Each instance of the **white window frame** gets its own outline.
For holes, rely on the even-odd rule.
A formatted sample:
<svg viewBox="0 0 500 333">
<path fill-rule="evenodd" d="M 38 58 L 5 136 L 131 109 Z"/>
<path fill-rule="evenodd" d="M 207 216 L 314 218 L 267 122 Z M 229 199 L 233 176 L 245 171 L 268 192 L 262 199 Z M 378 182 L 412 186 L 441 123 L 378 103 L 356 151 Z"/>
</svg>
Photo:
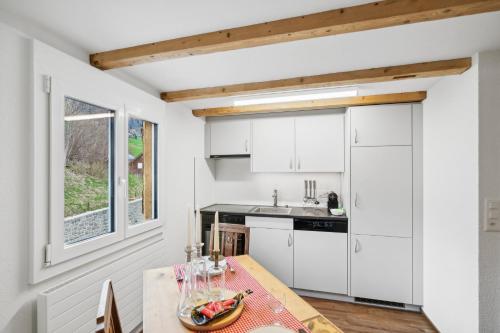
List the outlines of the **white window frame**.
<svg viewBox="0 0 500 333">
<path fill-rule="evenodd" d="M 165 107 L 164 102 L 97 69 L 36 40 L 30 40 L 31 53 L 30 60 L 27 66 L 31 68 L 29 92 L 26 97 L 31 99 L 29 112 L 31 116 L 27 125 L 30 129 L 29 137 L 30 169 L 29 175 L 30 185 L 28 201 L 29 207 L 29 283 L 37 284 L 65 273 L 67 277 L 74 278 L 98 267 L 103 267 L 140 249 L 162 242 L 165 238 L 164 230 L 165 218 L 161 203 L 157 209 L 161 227 L 128 234 L 124 216 L 125 195 L 128 187 L 117 183 L 117 178 L 126 176 L 126 164 L 122 160 L 127 140 L 124 134 L 126 105 L 132 105 L 138 109 L 137 113 L 142 118 L 151 119 L 159 125 L 159 141 L 164 139 L 165 121 L 164 115 Z M 51 153 L 50 136 L 55 140 L 64 141 L 64 136 L 51 133 L 51 113 L 59 103 L 59 112 L 62 112 L 61 100 L 56 100 L 64 95 L 86 102 L 115 110 L 115 228 L 115 232 L 64 247 L 64 211 L 60 210 L 59 221 L 50 216 L 51 194 L 51 175 L 57 175 L 51 169 Z M 158 178 L 159 196 L 163 197 L 165 184 L 160 183 L 166 179 L 162 173 Z M 161 174 L 163 163 L 163 153 L 159 153 L 158 170 Z M 59 178 L 60 193 L 63 193 L 63 178 Z M 64 157 L 60 159 L 60 169 L 64 167 Z M 61 197 L 58 204 L 64 205 Z M 161 141 L 158 147 L 165 147 Z M 57 125 L 62 127 L 62 122 Z"/>
<path fill-rule="evenodd" d="M 63 82 L 52 76 L 51 83 L 50 106 L 50 177 L 49 216 L 49 242 L 51 246 L 51 252 L 50 264 L 54 265 L 105 247 L 124 239 L 125 233 L 123 221 L 123 191 L 126 186 L 122 186 L 118 180 L 123 174 L 122 158 L 124 141 L 123 135 L 124 119 L 124 105 L 111 105 L 101 100 L 101 98 L 83 85 L 74 85 L 70 82 Z M 64 232 L 64 133 L 65 97 L 69 97 L 77 100 L 113 110 L 115 114 L 114 125 L 114 180 L 114 214 L 114 231 L 103 235 L 69 245 L 65 245 Z"/>
<path fill-rule="evenodd" d="M 125 144 L 124 162 L 125 170 L 125 179 L 128 179 L 128 127 L 129 119 L 133 118 L 150 122 L 156 124 L 158 133 L 157 134 L 157 146 L 156 155 L 158 170 L 160 163 L 160 142 L 159 138 L 160 124 L 160 120 L 156 115 L 141 109 L 141 108 L 130 106 L 126 106 L 125 109 L 126 113 L 124 130 Z M 159 218 L 160 214 L 160 192 L 158 187 L 157 195 L 157 218 L 135 225 L 129 225 L 128 220 L 128 181 L 125 191 L 125 202 L 124 213 L 126 228 L 126 237 L 130 237 L 159 227 L 162 225 Z M 157 187 L 160 183 L 160 174 L 157 169 L 157 180 L 156 178 Z"/>
</svg>

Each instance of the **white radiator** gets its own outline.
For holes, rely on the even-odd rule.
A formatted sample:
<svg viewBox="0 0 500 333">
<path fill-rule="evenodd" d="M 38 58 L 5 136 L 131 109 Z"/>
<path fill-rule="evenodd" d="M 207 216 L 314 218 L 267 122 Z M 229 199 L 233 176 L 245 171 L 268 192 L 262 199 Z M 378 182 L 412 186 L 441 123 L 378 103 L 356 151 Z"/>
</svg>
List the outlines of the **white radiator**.
<svg viewBox="0 0 500 333">
<path fill-rule="evenodd" d="M 143 270 L 159 267 L 165 264 L 165 251 L 161 240 L 115 261 L 74 280 L 50 289 L 40 294 L 37 299 L 38 333 L 85 333 L 94 332 L 96 326 L 95 322 L 100 293 L 103 281 L 110 278 L 115 292 L 119 315 L 124 332 L 129 332 L 142 322 L 142 282 Z"/>
</svg>

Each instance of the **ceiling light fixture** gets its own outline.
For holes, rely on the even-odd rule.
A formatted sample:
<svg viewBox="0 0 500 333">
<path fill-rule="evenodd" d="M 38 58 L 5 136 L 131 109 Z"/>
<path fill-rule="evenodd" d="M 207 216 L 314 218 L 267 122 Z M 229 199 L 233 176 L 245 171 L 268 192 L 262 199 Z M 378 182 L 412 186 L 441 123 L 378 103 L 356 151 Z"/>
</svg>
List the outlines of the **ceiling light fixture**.
<svg viewBox="0 0 500 333">
<path fill-rule="evenodd" d="M 233 103 L 234 106 L 241 106 L 263 104 L 303 101 L 315 100 L 335 98 L 350 97 L 357 96 L 358 92 L 357 89 L 350 89 L 348 90 L 341 90 L 318 93 L 312 93 L 310 92 L 302 94 L 297 94 L 285 96 L 263 97 L 242 99 L 240 100 L 235 100 Z"/>
</svg>

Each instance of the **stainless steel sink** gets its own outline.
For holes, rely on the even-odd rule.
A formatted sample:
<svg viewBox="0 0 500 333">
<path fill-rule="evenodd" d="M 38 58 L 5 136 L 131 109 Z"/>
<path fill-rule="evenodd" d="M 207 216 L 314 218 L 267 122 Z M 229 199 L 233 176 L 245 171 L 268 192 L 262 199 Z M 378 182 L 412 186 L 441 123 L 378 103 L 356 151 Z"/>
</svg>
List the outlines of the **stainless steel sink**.
<svg viewBox="0 0 500 333">
<path fill-rule="evenodd" d="M 251 211 L 254 213 L 271 214 L 284 215 L 288 215 L 291 213 L 292 209 L 293 208 L 279 207 L 257 207 Z"/>
</svg>

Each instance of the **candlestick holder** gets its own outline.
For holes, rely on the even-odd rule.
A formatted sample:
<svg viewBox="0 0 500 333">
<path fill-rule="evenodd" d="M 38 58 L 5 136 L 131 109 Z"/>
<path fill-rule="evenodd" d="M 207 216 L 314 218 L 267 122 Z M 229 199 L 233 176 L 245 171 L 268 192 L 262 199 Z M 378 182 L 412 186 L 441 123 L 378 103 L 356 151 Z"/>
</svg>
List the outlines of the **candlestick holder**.
<svg viewBox="0 0 500 333">
<path fill-rule="evenodd" d="M 200 242 L 199 242 L 195 244 L 196 251 L 195 252 L 195 256 L 199 258 L 202 258 L 202 249 L 204 245 L 204 243 Z"/>
<path fill-rule="evenodd" d="M 224 299 L 226 294 L 225 283 L 225 269 L 219 266 L 219 256 L 220 250 L 213 250 L 212 254 L 214 258 L 214 265 L 209 268 L 207 273 L 208 277 L 208 297 L 210 301 L 219 301 Z"/>
<path fill-rule="evenodd" d="M 186 257 L 186 261 L 184 265 L 184 276 L 182 282 L 181 291 L 178 308 L 177 314 L 181 317 L 190 317 L 192 308 L 195 306 L 195 300 L 193 296 L 193 286 L 194 274 L 192 262 L 192 258 L 193 246 L 186 246 L 185 249 Z"/>
</svg>

